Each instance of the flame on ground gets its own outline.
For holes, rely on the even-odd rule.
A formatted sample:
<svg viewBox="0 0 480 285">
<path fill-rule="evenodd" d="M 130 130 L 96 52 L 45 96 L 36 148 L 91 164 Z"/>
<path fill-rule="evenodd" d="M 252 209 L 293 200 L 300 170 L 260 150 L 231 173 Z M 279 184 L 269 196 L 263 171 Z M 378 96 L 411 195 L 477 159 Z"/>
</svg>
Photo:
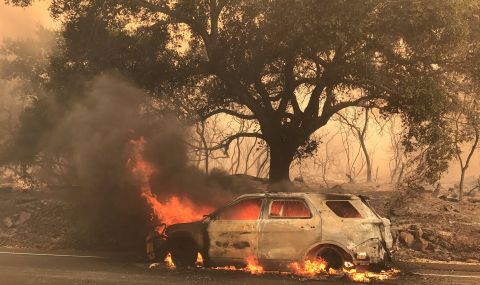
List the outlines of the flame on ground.
<svg viewBox="0 0 480 285">
<path fill-rule="evenodd" d="M 245 258 L 245 267 L 241 267 L 239 268 L 235 266 L 229 266 L 217 267 L 211 268 L 215 270 L 232 271 L 240 271 L 247 272 L 254 275 L 260 275 L 266 272 L 265 271 L 264 269 L 253 256 L 252 256 Z"/>
<path fill-rule="evenodd" d="M 379 273 L 372 272 L 366 271 L 368 272 L 357 272 L 356 269 L 344 269 L 344 273 L 353 281 L 360 282 L 370 282 L 372 279 L 377 280 L 385 280 L 394 278 L 400 271 L 401 270 L 396 269 L 392 269 L 388 271 L 383 271 L 383 270 Z"/>
<path fill-rule="evenodd" d="M 245 269 L 252 274 L 256 275 L 264 273 L 264 269 L 258 262 L 254 257 L 250 256 L 251 257 L 247 257 L 245 261 L 246 261 L 246 265 L 247 265 Z"/>
<path fill-rule="evenodd" d="M 128 160 L 128 164 L 134 177 L 138 182 L 140 186 L 141 196 L 144 197 L 149 206 L 151 207 L 156 219 L 168 225 L 176 223 L 200 220 L 204 214 L 211 212 L 213 209 L 210 207 L 198 205 L 192 202 L 188 197 L 170 196 L 160 201 L 152 192 L 150 184 L 150 178 L 159 171 L 156 167 L 144 159 L 143 154 L 146 142 L 145 137 L 141 137 L 138 139 L 129 141 L 132 146 L 132 155 Z"/>
<path fill-rule="evenodd" d="M 196 263 L 195 263 L 197 267 L 202 267 L 204 266 L 204 262 L 203 257 L 201 254 L 202 253 L 197 253 L 197 258 Z"/>
<path fill-rule="evenodd" d="M 327 262 L 322 259 L 319 259 L 312 261 L 308 259 L 307 260 L 301 263 L 297 262 L 292 263 L 288 266 L 293 272 L 296 275 L 312 277 L 318 275 L 322 273 L 326 273 L 327 263 Z"/>
<path fill-rule="evenodd" d="M 165 266 L 169 269 L 175 269 L 176 267 L 174 263 L 173 262 L 172 257 L 170 253 L 169 252 L 164 260 L 164 262 Z"/>
<path fill-rule="evenodd" d="M 373 280 L 379 280 L 381 281 L 394 278 L 400 271 L 397 269 L 392 269 L 388 271 L 381 271 L 380 273 L 368 272 L 359 272 L 355 269 L 350 267 L 354 266 L 347 262 L 342 270 L 336 270 L 332 268 L 327 269 L 327 262 L 321 259 L 315 260 L 307 260 L 301 263 L 297 262 L 294 262 L 289 265 L 289 269 L 293 272 L 265 271 L 256 258 L 250 255 L 245 261 L 246 266 L 242 268 L 238 268 L 234 266 L 214 267 L 213 270 L 234 271 L 240 271 L 247 272 L 254 275 L 260 275 L 265 273 L 286 275 L 291 274 L 298 276 L 313 278 L 323 274 L 327 276 L 339 276 L 346 275 L 351 280 L 357 282 L 369 282 Z M 164 263 L 167 268 L 172 270 L 176 268 L 173 262 L 171 254 L 169 252 L 164 261 Z M 197 259 L 195 263 L 197 267 L 203 267 L 204 263 L 203 256 L 199 253 L 197 253 Z"/>
</svg>

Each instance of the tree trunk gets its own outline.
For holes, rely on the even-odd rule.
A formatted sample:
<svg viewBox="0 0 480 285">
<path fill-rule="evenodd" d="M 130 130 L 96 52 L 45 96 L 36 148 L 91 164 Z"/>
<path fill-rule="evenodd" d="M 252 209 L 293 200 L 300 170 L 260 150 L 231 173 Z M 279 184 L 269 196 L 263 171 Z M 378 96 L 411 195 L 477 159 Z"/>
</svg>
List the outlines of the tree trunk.
<svg viewBox="0 0 480 285">
<path fill-rule="evenodd" d="M 372 182 L 372 170 L 371 159 L 368 152 L 367 148 L 365 144 L 365 141 L 364 137 L 360 136 L 359 135 L 360 144 L 366 161 L 366 165 L 367 169 L 366 170 L 367 178 L 367 182 Z"/>
<path fill-rule="evenodd" d="M 463 200 L 464 186 L 464 179 L 466 171 L 466 168 L 463 168 L 462 166 L 460 179 L 459 186 L 459 201 L 461 201 Z"/>
<path fill-rule="evenodd" d="M 207 150 L 205 150 L 205 173 L 207 177 L 209 174 L 209 151 Z"/>
<path fill-rule="evenodd" d="M 397 180 L 396 185 L 397 183 L 397 185 L 401 183 L 403 176 L 405 167 L 405 163 L 402 163 L 399 174 Z"/>
<path fill-rule="evenodd" d="M 284 181 L 290 181 L 289 173 L 291 162 L 292 164 L 294 154 L 296 150 L 292 150 L 293 148 L 286 147 L 281 145 L 270 145 L 270 159 L 269 182 L 274 183 Z"/>
</svg>

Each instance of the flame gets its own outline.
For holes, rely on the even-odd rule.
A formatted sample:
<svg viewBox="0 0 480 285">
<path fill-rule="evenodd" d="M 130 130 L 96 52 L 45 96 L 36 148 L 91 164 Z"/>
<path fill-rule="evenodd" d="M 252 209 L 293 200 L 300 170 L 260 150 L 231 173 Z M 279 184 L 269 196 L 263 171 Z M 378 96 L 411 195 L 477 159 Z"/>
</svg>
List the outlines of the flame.
<svg viewBox="0 0 480 285">
<path fill-rule="evenodd" d="M 290 264 L 289 267 L 292 271 L 294 275 L 302 276 L 307 277 L 312 277 L 316 276 L 320 274 L 327 274 L 332 276 L 345 274 L 351 280 L 357 282 L 369 282 L 373 279 L 378 280 L 385 280 L 393 278 L 400 271 L 396 269 L 392 269 L 388 271 L 381 271 L 380 273 L 368 272 L 370 271 L 363 272 L 359 272 L 353 268 L 355 266 L 350 262 L 345 262 L 345 267 L 341 270 L 336 270 L 332 268 L 327 269 L 327 263 L 325 260 L 319 259 L 313 261 L 308 259 L 301 263 L 295 262 Z"/>
<path fill-rule="evenodd" d="M 265 271 L 263 267 L 259 264 L 255 257 L 251 256 L 245 259 L 245 262 L 246 266 L 241 268 L 237 268 L 236 266 L 229 266 L 217 267 L 211 268 L 215 270 L 228 271 L 242 271 L 247 272 L 254 275 L 259 275 L 264 273 Z"/>
<path fill-rule="evenodd" d="M 381 280 L 381 281 L 393 278 L 397 274 L 400 272 L 398 269 L 392 269 L 388 271 L 383 270 L 379 273 L 369 272 L 370 271 L 363 272 L 359 272 L 358 273 L 356 269 L 343 269 L 344 273 L 353 281 L 360 282 L 369 282 L 373 279 L 377 280 Z"/>
<path fill-rule="evenodd" d="M 169 269 L 173 269 L 172 270 L 176 268 L 175 264 L 174 264 L 170 253 L 169 252 L 164 260 L 164 262 L 165 266 Z"/>
<path fill-rule="evenodd" d="M 321 274 L 326 274 L 332 276 L 346 275 L 351 280 L 355 282 L 369 282 L 373 280 L 379 280 L 381 281 L 394 278 L 400 271 L 397 269 L 392 269 L 388 271 L 381 271 L 380 273 L 368 272 L 370 271 L 360 272 L 350 266 L 350 268 L 344 267 L 343 270 L 336 270 L 332 268 L 327 269 L 327 262 L 322 259 L 318 259 L 316 260 L 306 260 L 302 263 L 296 262 L 291 263 L 289 267 L 292 272 L 268 271 L 269 273 L 285 275 L 293 274 L 293 275 L 313 278 L 314 277 Z M 241 271 L 249 273 L 253 275 L 259 275 L 267 273 L 261 265 L 259 264 L 257 259 L 252 256 L 245 258 L 246 267 L 242 268 L 238 268 L 234 266 L 215 267 L 210 269 L 225 271 Z M 176 268 L 174 264 L 170 253 L 168 253 L 164 261 L 164 263 L 167 268 L 172 270 Z M 203 267 L 204 263 L 203 256 L 199 253 L 197 253 L 196 267 Z"/>
<path fill-rule="evenodd" d="M 197 267 L 202 267 L 204 266 L 204 262 L 203 257 L 201 254 L 202 253 L 197 253 L 197 259 L 195 265 L 196 263 Z"/>
<path fill-rule="evenodd" d="M 297 262 L 295 262 L 290 264 L 289 267 L 293 272 L 296 275 L 312 277 L 322 273 L 326 273 L 327 263 L 327 262 L 322 259 L 317 259 L 313 261 L 308 259 L 301 263 Z"/>
<path fill-rule="evenodd" d="M 160 202 L 152 192 L 150 184 L 150 178 L 159 171 L 150 163 L 144 159 L 143 154 L 146 142 L 145 137 L 140 137 L 139 139 L 129 141 L 133 148 L 132 149 L 132 156 L 128 159 L 128 164 L 134 177 L 138 182 L 140 186 L 141 196 L 145 198 L 146 201 L 151 208 L 157 220 L 165 223 L 168 225 L 176 223 L 188 222 L 202 219 L 203 214 L 211 212 L 213 209 L 210 207 L 198 205 L 194 203 L 187 197 L 172 196 L 166 197 L 167 198 Z"/>
<path fill-rule="evenodd" d="M 264 269 L 253 256 L 250 256 L 245 259 L 246 265 L 247 265 L 245 269 L 246 271 L 252 273 L 250 274 L 258 275 L 264 273 Z"/>
</svg>

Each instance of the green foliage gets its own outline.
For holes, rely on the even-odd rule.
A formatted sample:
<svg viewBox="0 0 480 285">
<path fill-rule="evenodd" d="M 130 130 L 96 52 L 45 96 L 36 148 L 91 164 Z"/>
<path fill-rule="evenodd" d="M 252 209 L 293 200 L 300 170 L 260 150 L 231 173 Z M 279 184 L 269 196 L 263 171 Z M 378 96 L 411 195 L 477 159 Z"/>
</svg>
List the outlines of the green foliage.
<svg viewBox="0 0 480 285">
<path fill-rule="evenodd" d="M 275 153 L 292 159 L 297 153 L 312 153 L 311 135 L 326 124 L 334 114 L 345 108 L 356 106 L 378 107 L 387 116 L 393 113 L 401 113 L 409 130 L 405 140 L 409 150 L 417 149 L 422 145 L 440 145 L 443 130 L 440 119 L 448 109 L 450 100 L 442 75 L 445 71 L 479 67 L 466 65 L 467 59 L 478 59 L 477 45 L 480 7 L 477 0 L 392 1 L 382 0 L 293 0 L 283 1 L 261 0 L 237 0 L 162 1 L 130 0 L 107 1 L 91 0 L 82 1 L 58 0 L 51 3 L 52 16 L 64 22 L 59 53 L 51 58 L 49 86 L 66 105 L 79 94 L 67 92 L 75 83 L 106 70 L 117 70 L 166 103 L 163 107 L 173 110 L 182 117 L 207 117 L 212 113 L 228 110 L 229 115 L 256 120 L 260 127 L 261 135 L 270 147 L 278 149 Z M 450 158 L 450 152 L 441 147 L 432 152 L 431 160 Z M 28 5 L 30 1 L 9 1 L 17 5 Z M 307 145 L 308 152 L 296 150 Z M 442 164 L 433 168 L 441 170 L 445 168 Z M 73 90 L 82 90 L 78 85 Z"/>
</svg>

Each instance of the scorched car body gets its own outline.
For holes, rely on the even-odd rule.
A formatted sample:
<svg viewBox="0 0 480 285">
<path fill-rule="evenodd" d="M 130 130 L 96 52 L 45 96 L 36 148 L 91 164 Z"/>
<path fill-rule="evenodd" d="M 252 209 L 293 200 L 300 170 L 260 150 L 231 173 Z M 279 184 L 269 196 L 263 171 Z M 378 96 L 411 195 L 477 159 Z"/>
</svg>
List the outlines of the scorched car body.
<svg viewBox="0 0 480 285">
<path fill-rule="evenodd" d="M 215 211 L 198 222 L 175 224 L 168 227 L 166 231 L 168 248 L 176 265 L 180 267 L 194 265 L 198 252 L 202 253 L 206 266 L 242 265 L 247 257 L 254 257 L 266 268 L 281 268 L 293 262 L 300 262 L 307 259 L 324 258 L 332 268 L 341 268 L 346 261 L 358 265 L 383 264 L 388 258 L 393 245 L 389 220 L 381 217 L 369 206 L 367 201 L 360 196 L 340 194 L 295 193 L 260 193 L 240 196 L 228 205 Z"/>
</svg>

